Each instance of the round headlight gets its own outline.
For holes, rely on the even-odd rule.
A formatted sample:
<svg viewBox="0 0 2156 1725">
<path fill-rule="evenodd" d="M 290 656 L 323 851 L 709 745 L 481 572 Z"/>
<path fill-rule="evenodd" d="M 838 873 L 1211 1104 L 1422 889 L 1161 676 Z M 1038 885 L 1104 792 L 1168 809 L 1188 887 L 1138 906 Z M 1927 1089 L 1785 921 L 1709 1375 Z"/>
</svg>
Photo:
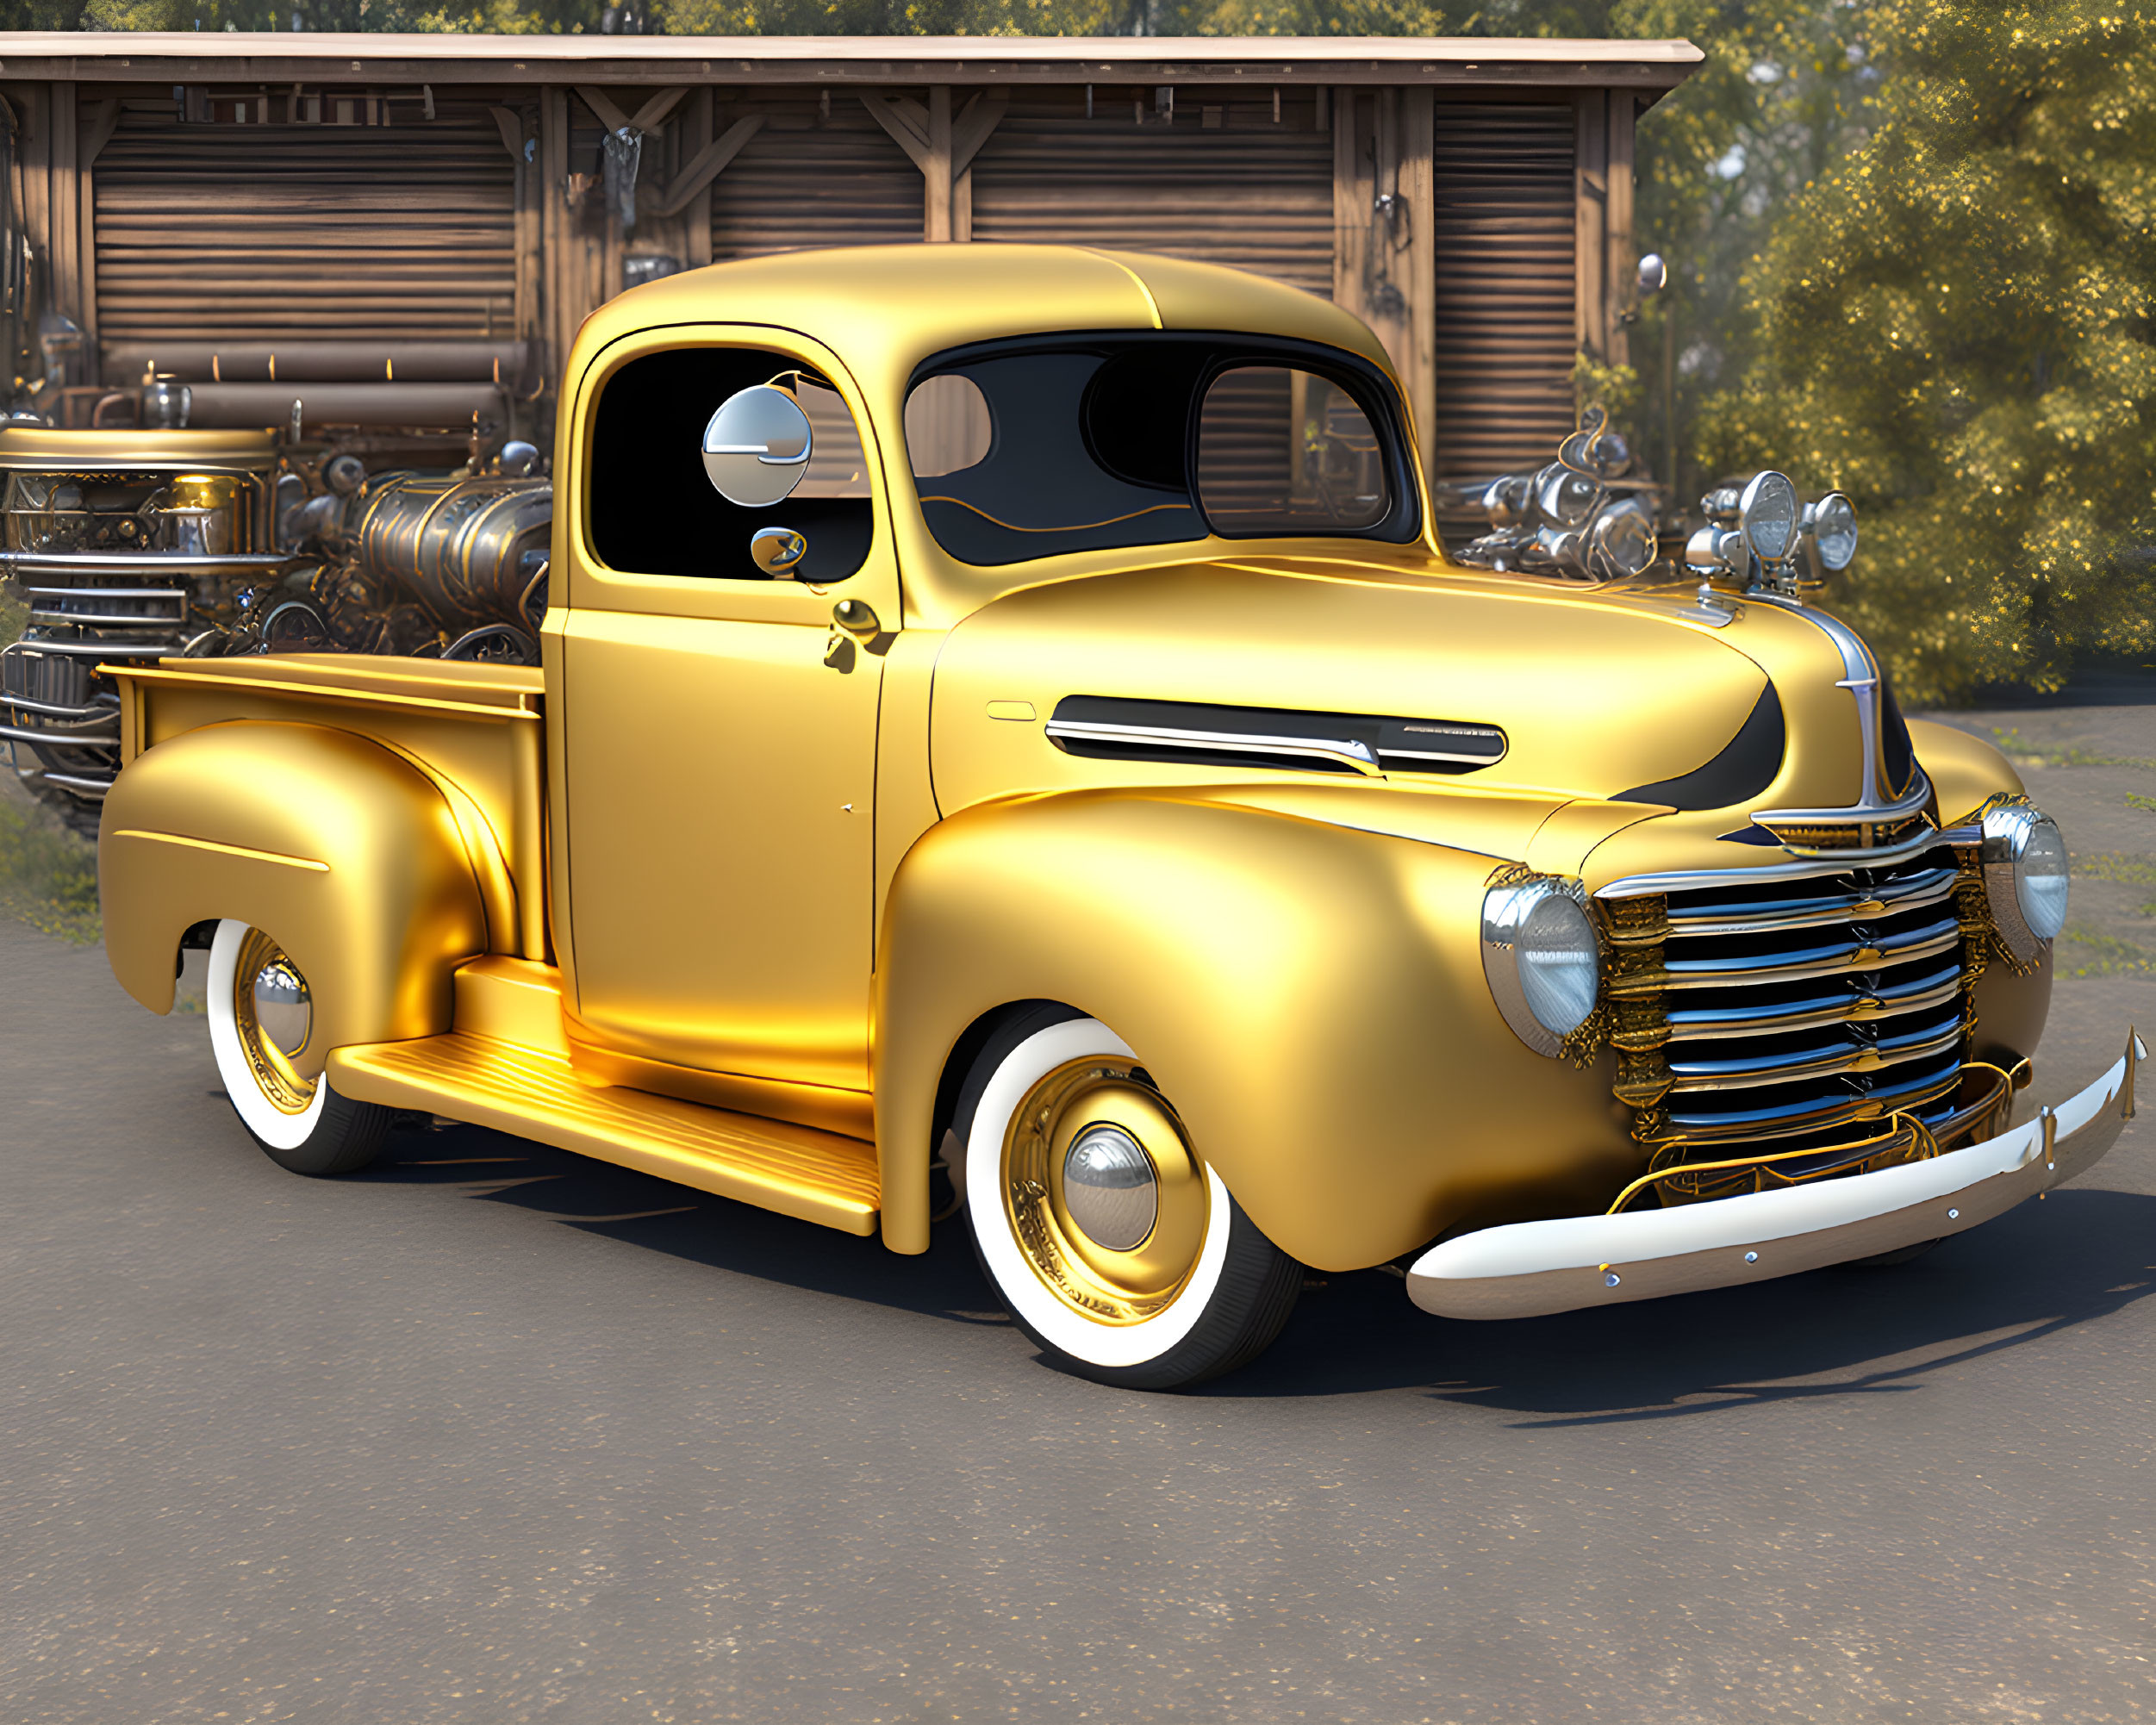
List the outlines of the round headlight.
<svg viewBox="0 0 2156 1725">
<path fill-rule="evenodd" d="M 1804 526 L 1814 539 L 1822 567 L 1833 573 L 1845 570 L 1854 559 L 1859 537 L 1854 505 L 1843 494 L 1830 491 L 1805 509 Z"/>
<path fill-rule="evenodd" d="M 1992 920 L 2010 956 L 2022 964 L 2033 962 L 2065 926 L 2069 892 L 2069 856 L 2056 823 L 2030 806 L 2016 804 L 1993 808 L 1984 816 L 1982 852 L 1987 898 Z"/>
<path fill-rule="evenodd" d="M 1554 1057 L 1562 1052 L 1563 1039 L 1583 1024 L 1594 1007 L 1599 991 L 1600 958 L 1596 934 L 1573 888 L 1552 877 L 1536 877 L 1493 887 L 1485 895 L 1482 941 L 1486 975 L 1495 1001 L 1510 1027 L 1535 1051 Z"/>
<path fill-rule="evenodd" d="M 1739 530 L 1748 550 L 1763 562 L 1773 564 L 1785 560 L 1796 548 L 1799 514 L 1798 495 L 1793 483 L 1784 474 L 1770 470 L 1756 474 L 1742 490 L 1739 501 Z"/>
</svg>

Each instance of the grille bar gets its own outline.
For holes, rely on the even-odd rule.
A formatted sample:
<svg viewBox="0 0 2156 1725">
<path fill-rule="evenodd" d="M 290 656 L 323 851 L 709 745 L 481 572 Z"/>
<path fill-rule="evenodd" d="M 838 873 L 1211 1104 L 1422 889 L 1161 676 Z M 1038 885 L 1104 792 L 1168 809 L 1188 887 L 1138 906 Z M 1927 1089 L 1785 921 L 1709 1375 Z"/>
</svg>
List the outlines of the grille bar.
<svg viewBox="0 0 2156 1725">
<path fill-rule="evenodd" d="M 1958 1087 L 1969 1025 L 1961 871 L 1953 844 L 1935 838 L 1929 848 L 1846 865 L 1657 876 L 1614 883 L 1596 899 L 1614 953 L 1607 987 L 1617 1063 L 1615 1093 L 1634 1110 L 1636 1137 L 1652 1145 L 1712 1144 L 1723 1156 L 1755 1143 L 1762 1154 L 1805 1145 L 1808 1136 L 1899 1112 L 1943 1118 Z"/>
</svg>

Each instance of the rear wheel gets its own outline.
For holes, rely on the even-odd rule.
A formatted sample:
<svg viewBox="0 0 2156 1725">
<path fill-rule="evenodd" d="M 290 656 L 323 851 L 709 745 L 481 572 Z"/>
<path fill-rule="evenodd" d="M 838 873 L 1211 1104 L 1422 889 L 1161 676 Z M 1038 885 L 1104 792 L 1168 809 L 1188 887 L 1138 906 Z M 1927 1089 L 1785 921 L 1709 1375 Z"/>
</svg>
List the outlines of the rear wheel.
<svg viewBox="0 0 2156 1725">
<path fill-rule="evenodd" d="M 327 1177 L 355 1172 L 374 1160 L 394 1118 L 390 1110 L 337 1094 L 322 1071 L 327 1050 L 318 1045 L 312 991 L 296 966 L 265 932 L 229 919 L 219 924 L 210 948 L 206 1001 L 213 1050 L 227 1094 L 245 1128 L 271 1159 L 295 1174 Z"/>
<path fill-rule="evenodd" d="M 1303 1267 L 1266 1239 L 1193 1149 L 1178 1116 L 1127 1045 L 1099 1021 L 1050 1006 L 1032 1010 L 989 1040 L 961 1095 L 952 1128 L 964 1149 L 960 1179 L 976 1255 L 1015 1319 L 1058 1368 L 1104 1383 L 1143 1389 L 1180 1388 L 1232 1370 L 1253 1359 L 1279 1335 L 1300 1290 Z"/>
</svg>

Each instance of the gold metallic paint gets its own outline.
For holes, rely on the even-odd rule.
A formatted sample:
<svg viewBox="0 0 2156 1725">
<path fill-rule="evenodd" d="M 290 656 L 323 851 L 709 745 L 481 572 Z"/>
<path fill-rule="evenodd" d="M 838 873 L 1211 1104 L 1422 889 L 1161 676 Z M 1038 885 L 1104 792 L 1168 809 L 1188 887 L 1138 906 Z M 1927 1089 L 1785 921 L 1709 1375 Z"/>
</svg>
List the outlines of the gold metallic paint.
<svg viewBox="0 0 2156 1725">
<path fill-rule="evenodd" d="M 385 1105 L 439 1112 L 862 1236 L 874 1235 L 877 1224 L 875 1158 L 871 1148 L 854 1139 L 620 1088 L 594 1089 L 578 1081 L 564 1059 L 489 1036 L 445 1034 L 414 1040 L 339 1048 L 329 1056 L 327 1075 L 340 1093 Z"/>
<path fill-rule="evenodd" d="M 230 918 L 258 928 L 284 950 L 309 982 L 320 1048 L 434 1035 L 451 1024 L 452 969 L 485 946 L 484 913 L 453 814 L 429 780 L 392 752 L 349 731 L 302 724 L 241 721 L 195 727 L 151 748 L 126 768 L 106 801 L 98 865 L 107 950 L 115 976 L 136 1000 L 156 1012 L 170 1011 L 180 937 L 195 923 Z M 199 840 L 219 849 L 159 842 L 165 837 Z"/>
<path fill-rule="evenodd" d="M 975 1020 L 1012 1000 L 1049 998 L 1100 1018 L 1125 1040 L 1175 1105 L 1196 1154 L 1212 1166 L 1268 1237 L 1308 1264 L 1340 1270 L 1388 1260 L 1449 1227 L 1598 1206 L 1642 1165 L 1613 1100 L 1608 1057 L 1581 1071 L 1528 1051 L 1499 1018 L 1480 975 L 1479 913 L 1489 858 L 1441 846 L 1334 826 L 1191 793 L 1099 790 L 982 805 L 948 818 L 914 846 L 895 879 L 879 956 L 877 1117 L 887 1242 L 902 1251 L 926 1249 L 926 1174 L 938 1078 L 950 1049 Z"/>
<path fill-rule="evenodd" d="M 147 668 L 111 667 L 122 689 L 123 760 L 191 730 L 233 720 L 296 721 L 347 731 L 358 722 L 369 736 L 427 778 L 450 808 L 483 896 L 490 950 L 535 959 L 548 956 L 544 859 L 546 841 L 541 782 L 543 682 L 538 672 L 520 667 L 334 655 L 287 655 L 198 661 L 166 660 Z"/>
</svg>

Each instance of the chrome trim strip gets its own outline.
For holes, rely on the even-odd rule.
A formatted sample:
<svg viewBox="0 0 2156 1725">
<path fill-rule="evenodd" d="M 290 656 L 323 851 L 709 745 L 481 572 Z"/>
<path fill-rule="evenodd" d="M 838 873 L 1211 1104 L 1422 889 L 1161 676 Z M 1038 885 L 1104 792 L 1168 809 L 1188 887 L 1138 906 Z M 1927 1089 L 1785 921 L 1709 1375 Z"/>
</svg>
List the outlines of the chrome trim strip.
<svg viewBox="0 0 2156 1725">
<path fill-rule="evenodd" d="M 1851 893 L 1802 901 L 1799 908 L 1753 917 L 1727 912 L 1685 912 L 1673 909 L 1667 915 L 1670 938 L 1757 933 L 1905 912 L 1951 896 L 1960 878 L 1959 869 L 1942 866 L 1902 881 L 1891 882 L 1872 894 Z"/>
<path fill-rule="evenodd" d="M 1291 757 L 1332 762 L 1347 766 L 1367 777 L 1383 775 L 1374 753 L 1355 740 L 1277 737 L 1050 719 L 1044 731 L 1050 739 L 1106 742 L 1140 747 Z"/>
<path fill-rule="evenodd" d="M 1861 1119 L 1883 1118 L 1889 1104 L 1906 1108 L 1936 1100 L 1958 1083 L 1960 1071 L 1960 1059 L 1953 1057 L 1947 1067 L 1888 1088 L 1880 1088 L 1823 1104 L 1816 1099 L 1764 1109 L 1685 1114 L 1671 1111 L 1672 1125 L 1682 1128 L 1687 1142 L 1717 1143 L 1753 1140 L 1764 1134 L 1785 1137 L 1801 1130 L 1819 1130 Z"/>
<path fill-rule="evenodd" d="M 148 588 L 88 587 L 29 587 L 26 588 L 27 596 L 34 600 L 40 598 L 171 599 L 184 603 L 188 595 L 184 588 L 171 585 Z"/>
<path fill-rule="evenodd" d="M 1825 1052 L 1795 1051 L 1779 1059 L 1669 1062 L 1673 1092 L 1724 1093 L 1846 1073 L 1882 1070 L 1956 1049 L 1965 1032 L 1958 1015 L 1947 1029 Z"/>
<path fill-rule="evenodd" d="M 1754 810 L 1750 818 L 1761 825 L 1772 821 L 1845 825 L 1886 822 L 1921 813 L 1931 799 L 1931 786 L 1920 767 L 1910 790 L 1894 803 L 1823 809 Z"/>
<path fill-rule="evenodd" d="M 117 716 L 118 709 L 115 705 L 73 707 L 37 701 L 24 695 L 0 694 L 0 708 L 69 719 L 85 719 L 109 715 Z"/>
<path fill-rule="evenodd" d="M 137 628 L 176 626 L 184 620 L 181 617 L 171 615 L 159 616 L 83 612 L 65 612 L 36 609 L 30 613 L 29 620 L 32 625 L 70 625 L 85 627 Z"/>
<path fill-rule="evenodd" d="M 113 780 L 94 780 L 49 771 L 39 770 L 28 775 L 40 782 L 52 784 L 87 795 L 92 795 L 101 798 L 112 788 Z"/>
<path fill-rule="evenodd" d="M 1753 882 L 1820 878 L 1842 873 L 1853 867 L 1879 868 L 1909 860 L 1941 845 L 1975 845 L 1982 843 L 1981 827 L 1971 825 L 1930 831 L 1898 845 L 1866 851 L 1845 851 L 1825 856 L 1746 868 L 1676 870 L 1623 877 L 1592 892 L 1596 899 L 1618 899 L 1708 889 L 1742 887 Z"/>
<path fill-rule="evenodd" d="M 1813 1028 L 1886 1020 L 1948 1001 L 1961 993 L 1962 981 L 1959 964 L 1891 989 L 1882 989 L 1868 995 L 1845 996 L 1829 1006 L 1799 1001 L 1795 1011 L 1775 1011 L 1773 1007 L 1723 1011 L 1678 1009 L 1664 1014 L 1673 1042 L 1774 1035 Z"/>
<path fill-rule="evenodd" d="M 228 575 L 259 576 L 282 572 L 320 559 L 287 552 L 237 552 L 217 554 L 189 554 L 153 551 L 113 552 L 69 552 L 0 551 L 0 571 L 20 580 L 36 576 L 66 576 L 104 573 L 140 579 L 149 569 L 178 576 Z"/>
<path fill-rule="evenodd" d="M 121 740 L 117 726 L 118 713 L 110 714 L 113 729 L 95 731 L 42 729 L 0 723 L 0 740 L 36 742 L 65 746 L 115 746 Z"/>
<path fill-rule="evenodd" d="M 1669 990 L 1710 987 L 1746 987 L 1778 981 L 1853 974 L 1936 955 L 1953 949 L 1961 938 L 1957 922 L 1916 931 L 1904 944 L 1860 947 L 1846 956 L 1815 962 L 1756 968 L 1705 969 L 1704 962 L 1742 966 L 1746 960 L 1704 962 L 1690 969 L 1671 967 L 1623 978 L 1605 986 L 1613 998 Z"/>
<path fill-rule="evenodd" d="M 179 657 L 173 643 L 142 644 L 112 644 L 92 642 L 58 642 L 44 640 L 21 640 L 12 645 L 26 654 L 47 654 L 63 657 Z"/>
</svg>

